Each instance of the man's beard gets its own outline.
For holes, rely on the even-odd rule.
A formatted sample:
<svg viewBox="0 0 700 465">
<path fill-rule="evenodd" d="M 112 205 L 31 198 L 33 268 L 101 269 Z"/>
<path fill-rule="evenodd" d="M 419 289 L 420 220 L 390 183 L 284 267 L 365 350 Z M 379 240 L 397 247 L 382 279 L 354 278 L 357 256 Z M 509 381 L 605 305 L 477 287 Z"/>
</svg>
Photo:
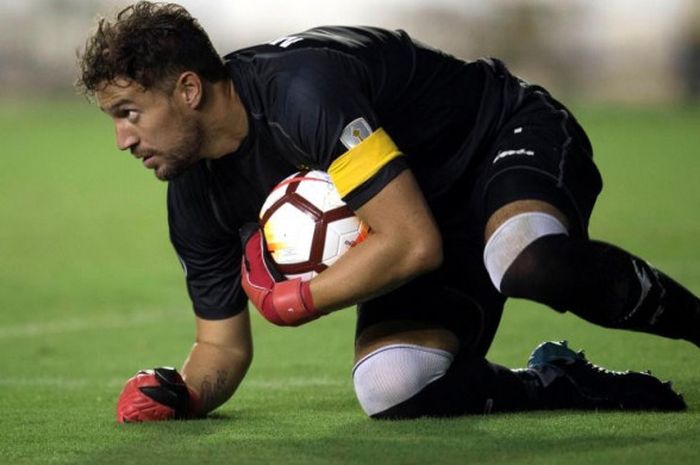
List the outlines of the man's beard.
<svg viewBox="0 0 700 465">
<path fill-rule="evenodd" d="M 181 137 L 171 150 L 163 154 L 164 163 L 156 168 L 154 171 L 155 176 L 162 181 L 169 181 L 179 176 L 200 159 L 200 153 L 204 140 L 203 130 L 197 121 L 185 121 L 182 130 Z"/>
</svg>

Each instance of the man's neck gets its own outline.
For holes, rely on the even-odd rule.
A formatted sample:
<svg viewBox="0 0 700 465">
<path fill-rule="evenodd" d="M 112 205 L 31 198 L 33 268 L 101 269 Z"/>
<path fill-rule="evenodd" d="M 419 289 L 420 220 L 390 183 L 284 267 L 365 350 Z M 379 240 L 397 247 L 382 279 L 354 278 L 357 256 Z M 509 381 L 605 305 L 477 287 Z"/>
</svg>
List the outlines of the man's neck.
<svg viewBox="0 0 700 465">
<path fill-rule="evenodd" d="M 247 112 L 231 80 L 226 80 L 209 85 L 209 92 L 210 99 L 208 103 L 209 106 L 202 121 L 206 144 L 202 152 L 204 158 L 215 159 L 236 151 L 248 134 L 249 129 Z"/>
</svg>

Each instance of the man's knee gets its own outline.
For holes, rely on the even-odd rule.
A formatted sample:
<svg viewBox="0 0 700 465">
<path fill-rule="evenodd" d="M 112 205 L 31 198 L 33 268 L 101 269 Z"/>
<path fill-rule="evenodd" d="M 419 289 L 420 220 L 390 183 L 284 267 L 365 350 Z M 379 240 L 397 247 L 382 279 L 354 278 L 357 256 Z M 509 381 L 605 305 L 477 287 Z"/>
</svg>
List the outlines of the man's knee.
<svg viewBox="0 0 700 465">
<path fill-rule="evenodd" d="M 484 249 L 484 263 L 493 284 L 502 293 L 509 295 L 504 289 L 503 282 L 504 276 L 508 273 L 510 278 L 529 280 L 534 272 L 542 272 L 546 268 L 540 261 L 540 256 L 531 254 L 526 261 L 522 257 L 532 244 L 546 236 L 559 236 L 565 239 L 568 235 L 567 227 L 557 216 L 548 212 L 536 211 L 518 213 L 504 220 L 489 236 Z M 514 277 L 511 268 L 518 258 L 520 271 Z"/>
<path fill-rule="evenodd" d="M 454 357 L 451 353 L 444 350 L 410 344 L 392 344 L 380 348 L 368 354 L 358 361 L 353 369 L 353 379 L 356 395 L 363 410 L 369 417 L 375 417 L 415 396 L 432 383 L 444 376 L 451 365 Z M 394 416 L 401 417 L 400 412 Z"/>
</svg>

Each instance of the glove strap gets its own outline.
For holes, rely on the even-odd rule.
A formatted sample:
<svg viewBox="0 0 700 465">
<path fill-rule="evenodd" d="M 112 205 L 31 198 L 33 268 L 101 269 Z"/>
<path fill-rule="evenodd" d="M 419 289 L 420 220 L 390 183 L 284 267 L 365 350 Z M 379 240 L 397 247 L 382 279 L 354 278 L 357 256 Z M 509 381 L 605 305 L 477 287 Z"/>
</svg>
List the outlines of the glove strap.
<svg viewBox="0 0 700 465">
<path fill-rule="evenodd" d="M 319 312 L 315 309 L 311 295 L 309 282 L 304 282 L 299 279 L 294 279 L 276 283 L 274 290 L 271 296 L 271 304 L 275 312 L 284 323 L 286 325 L 294 326 L 314 319 L 320 316 Z"/>
</svg>

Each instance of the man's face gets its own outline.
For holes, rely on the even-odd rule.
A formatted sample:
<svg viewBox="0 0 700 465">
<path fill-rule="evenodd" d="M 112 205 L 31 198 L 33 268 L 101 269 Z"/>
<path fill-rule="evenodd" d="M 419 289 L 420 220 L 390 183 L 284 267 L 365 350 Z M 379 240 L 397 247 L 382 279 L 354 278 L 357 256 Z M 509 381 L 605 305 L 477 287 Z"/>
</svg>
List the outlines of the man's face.
<svg viewBox="0 0 700 465">
<path fill-rule="evenodd" d="M 144 90 L 139 84 L 124 80 L 118 80 L 102 87 L 96 93 L 97 102 L 101 110 L 110 116 L 115 123 L 117 147 L 121 150 L 130 150 L 135 157 L 142 160 L 143 165 L 149 169 L 153 169 L 157 179 L 169 180 L 179 175 L 199 159 L 204 137 L 201 126 L 185 106 L 178 102 L 176 94 L 172 97 L 159 90 Z"/>
</svg>

